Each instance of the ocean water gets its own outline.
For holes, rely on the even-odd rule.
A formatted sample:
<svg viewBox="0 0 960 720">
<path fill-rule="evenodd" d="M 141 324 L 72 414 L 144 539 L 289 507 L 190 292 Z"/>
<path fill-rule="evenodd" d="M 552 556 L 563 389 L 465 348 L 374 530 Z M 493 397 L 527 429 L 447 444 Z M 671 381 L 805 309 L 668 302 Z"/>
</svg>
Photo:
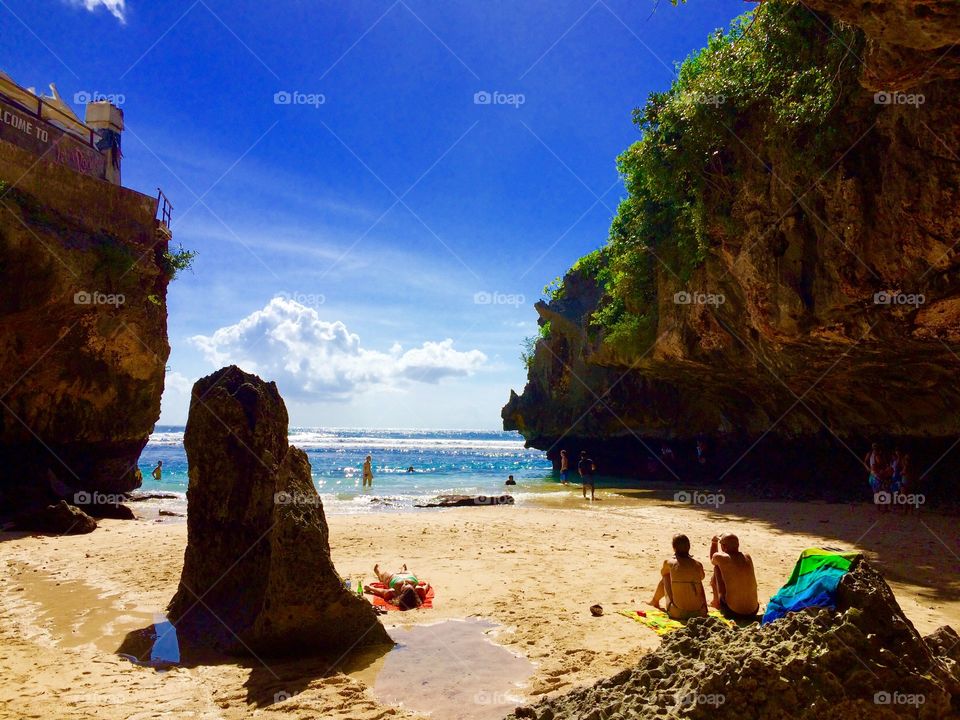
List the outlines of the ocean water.
<svg viewBox="0 0 960 720">
<path fill-rule="evenodd" d="M 289 443 L 307 452 L 311 464 L 314 484 L 323 501 L 326 513 L 352 513 L 406 511 L 441 494 L 470 494 L 499 495 L 509 490 L 518 503 L 528 502 L 543 494 L 559 491 L 559 481 L 543 451 L 524 448 L 521 436 L 515 432 L 456 430 L 372 430 L 349 428 L 294 428 L 289 430 Z M 184 504 L 188 478 L 182 426 L 157 426 L 141 456 L 139 464 L 144 476 L 143 492 L 175 492 L 182 501 L 165 504 L 172 509 Z M 375 479 L 372 490 L 361 487 L 361 470 L 366 454 L 372 455 Z M 163 460 L 163 476 L 159 483 L 150 474 L 158 460 Z M 518 486 L 507 488 L 503 484 L 512 473 Z"/>
</svg>

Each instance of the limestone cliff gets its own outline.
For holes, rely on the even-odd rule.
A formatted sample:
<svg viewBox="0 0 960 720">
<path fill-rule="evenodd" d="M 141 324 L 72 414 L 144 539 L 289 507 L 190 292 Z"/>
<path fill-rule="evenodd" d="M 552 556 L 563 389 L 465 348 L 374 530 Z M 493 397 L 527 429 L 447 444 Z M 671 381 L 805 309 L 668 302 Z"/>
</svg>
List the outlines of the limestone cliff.
<svg viewBox="0 0 960 720">
<path fill-rule="evenodd" d="M 711 38 L 709 53 L 687 64 L 670 94 L 652 98 L 642 115 L 644 132 L 656 136 L 621 156 L 629 196 L 614 222 L 609 246 L 577 263 L 550 300 L 536 305 L 543 331 L 529 360 L 529 380 L 521 396 L 513 393 L 503 411 L 504 427 L 521 431 L 531 446 L 546 449 L 555 462 L 560 449 L 589 448 L 607 472 L 637 474 L 666 439 L 682 457 L 692 457 L 695 439 L 705 442 L 712 466 L 709 478 L 743 475 L 752 478 L 793 471 L 797 479 L 837 477 L 862 483 L 860 461 L 871 438 L 886 437 L 908 445 L 931 478 L 959 465 L 949 450 L 960 431 L 960 353 L 960 270 L 955 244 L 960 240 L 960 67 L 955 43 L 960 42 L 960 11 L 950 0 L 876 3 L 848 0 L 796 4 L 771 0 L 731 38 Z M 648 189 L 658 183 L 680 185 L 681 208 L 674 210 Z M 634 156 L 656 151 L 662 161 L 648 165 L 669 179 L 638 177 Z M 711 63 L 729 63 L 730 75 L 716 67 L 718 95 L 704 95 L 697 83 L 711 72 Z M 681 108 L 684 121 L 668 126 L 667 112 L 680 106 L 680 93 L 699 88 L 697 99 Z M 778 98 L 803 96 L 800 112 Z M 698 153 L 695 173 L 679 163 Z M 647 234 L 662 228 L 665 240 L 655 241 Z M 805 124 L 807 111 L 818 122 Z"/>
<path fill-rule="evenodd" d="M 140 486 L 136 462 L 158 417 L 169 348 L 166 329 L 166 291 L 169 275 L 163 263 L 169 237 L 156 227 L 154 198 L 77 173 L 0 141 L 0 439 L 0 506 L 8 508 L 48 502 L 61 495 L 73 503 L 75 492 L 115 494 Z"/>
</svg>

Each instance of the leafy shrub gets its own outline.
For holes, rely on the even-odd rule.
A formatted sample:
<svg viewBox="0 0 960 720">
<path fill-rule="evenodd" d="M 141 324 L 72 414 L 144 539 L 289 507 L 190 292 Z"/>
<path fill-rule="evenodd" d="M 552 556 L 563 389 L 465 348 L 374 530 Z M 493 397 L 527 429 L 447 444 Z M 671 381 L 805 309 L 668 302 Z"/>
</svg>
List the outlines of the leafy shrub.
<svg viewBox="0 0 960 720">
<path fill-rule="evenodd" d="M 537 343 L 541 340 L 549 340 L 551 333 L 551 326 L 549 321 L 545 321 L 540 327 L 536 335 L 526 337 L 522 342 L 522 346 L 520 358 L 528 371 L 531 369 L 536 352 Z"/>
<path fill-rule="evenodd" d="M 171 252 L 169 249 L 163 253 L 161 263 L 163 270 L 170 280 L 172 281 L 180 271 L 190 268 L 197 254 L 197 251 L 185 250 L 180 244 L 177 250 Z"/>
</svg>

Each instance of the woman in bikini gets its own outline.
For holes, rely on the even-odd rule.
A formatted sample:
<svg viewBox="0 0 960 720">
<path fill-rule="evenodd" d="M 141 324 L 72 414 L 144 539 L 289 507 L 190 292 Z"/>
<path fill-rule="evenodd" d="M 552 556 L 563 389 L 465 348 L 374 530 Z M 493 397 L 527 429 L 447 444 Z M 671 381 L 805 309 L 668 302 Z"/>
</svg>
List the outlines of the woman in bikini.
<svg viewBox="0 0 960 720">
<path fill-rule="evenodd" d="M 416 575 L 409 571 L 405 563 L 400 572 L 392 573 L 380 569 L 379 564 L 374 566 L 374 572 L 380 583 L 386 587 L 375 587 L 368 585 L 364 587 L 364 592 L 378 596 L 391 603 L 396 603 L 402 609 L 412 609 L 420 606 L 425 599 L 430 586 L 426 581 L 419 580 Z"/>
<path fill-rule="evenodd" d="M 690 542 L 686 535 L 678 534 L 671 539 L 675 557 L 665 560 L 661 572 L 661 578 L 650 605 L 662 610 L 660 603 L 665 596 L 668 600 L 666 611 L 671 618 L 677 620 L 686 620 L 692 617 L 705 617 L 708 613 L 707 602 L 702 581 L 706 575 L 701 563 L 690 556 Z"/>
</svg>

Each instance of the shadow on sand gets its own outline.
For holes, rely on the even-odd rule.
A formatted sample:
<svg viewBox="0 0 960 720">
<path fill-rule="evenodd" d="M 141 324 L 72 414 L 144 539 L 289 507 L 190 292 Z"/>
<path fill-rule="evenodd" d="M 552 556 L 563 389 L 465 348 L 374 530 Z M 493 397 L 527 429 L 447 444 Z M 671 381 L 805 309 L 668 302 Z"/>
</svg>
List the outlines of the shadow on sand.
<svg viewBox="0 0 960 720">
<path fill-rule="evenodd" d="M 737 531 L 733 526 L 741 522 L 762 523 L 769 532 L 785 535 L 806 535 L 826 549 L 863 551 L 873 565 L 882 572 L 887 580 L 915 586 L 918 594 L 929 601 L 960 601 L 960 536 L 958 518 L 925 509 L 881 508 L 869 502 L 779 501 L 755 500 L 746 491 L 705 483 L 701 486 L 658 483 L 654 486 L 616 491 L 623 497 L 680 506 L 700 512 L 717 524 L 717 533 Z M 797 553 L 804 549 L 798 542 Z"/>
<path fill-rule="evenodd" d="M 337 674 L 344 662 L 349 662 L 352 669 L 362 670 L 372 665 L 385 656 L 394 646 L 364 647 L 348 654 L 340 653 L 319 654 L 308 657 L 274 657 L 266 658 L 225 654 L 178 639 L 175 627 L 164 619 L 158 618 L 158 623 L 127 633 L 116 653 L 136 664 L 162 671 L 174 667 L 196 668 L 202 666 L 228 665 L 249 670 L 249 674 L 244 684 L 247 704 L 260 708 L 284 701 L 306 689 L 312 681 Z"/>
</svg>

